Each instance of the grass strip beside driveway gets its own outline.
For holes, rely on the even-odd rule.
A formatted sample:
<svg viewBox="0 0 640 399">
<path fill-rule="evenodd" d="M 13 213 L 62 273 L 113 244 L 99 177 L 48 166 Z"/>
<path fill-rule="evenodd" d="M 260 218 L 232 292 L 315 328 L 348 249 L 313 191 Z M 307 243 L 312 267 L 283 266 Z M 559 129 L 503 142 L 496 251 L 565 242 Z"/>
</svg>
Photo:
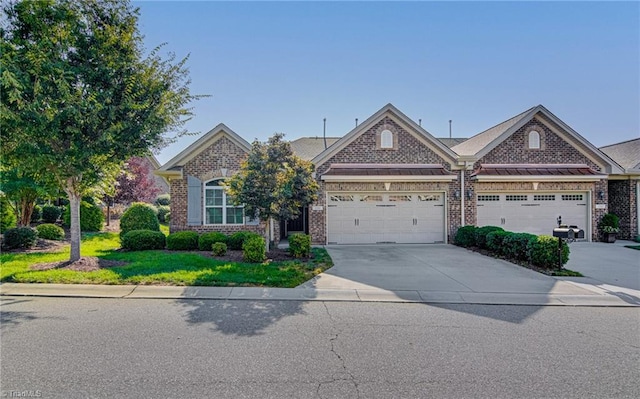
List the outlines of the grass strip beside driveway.
<svg viewBox="0 0 640 399">
<path fill-rule="evenodd" d="M 89 271 L 78 271 L 61 268 L 45 270 L 30 270 L 30 266 L 35 264 L 69 260 L 69 248 L 67 244 L 62 251 L 54 253 L 5 253 L 0 256 L 0 281 L 5 282 L 28 283 L 114 284 L 174 285 L 215 286 L 243 286 L 294 287 L 306 281 L 332 266 L 332 262 L 326 251 L 321 248 L 313 248 L 311 260 L 291 260 L 258 264 L 225 261 L 205 256 L 197 252 L 161 251 L 147 251 L 125 252 L 115 250 L 120 247 L 118 235 L 114 233 L 100 233 L 83 236 L 82 247 L 82 256 L 94 256 L 104 260 L 128 262 L 124 265 Z"/>
</svg>

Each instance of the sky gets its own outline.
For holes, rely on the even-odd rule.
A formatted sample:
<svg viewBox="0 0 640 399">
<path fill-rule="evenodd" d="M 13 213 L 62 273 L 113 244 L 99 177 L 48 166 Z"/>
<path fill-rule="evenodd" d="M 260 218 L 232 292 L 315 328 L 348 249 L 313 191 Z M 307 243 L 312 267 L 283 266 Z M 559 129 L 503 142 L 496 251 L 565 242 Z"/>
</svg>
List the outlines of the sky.
<svg viewBox="0 0 640 399">
<path fill-rule="evenodd" d="M 265 140 L 276 132 L 284 133 L 287 140 L 323 134 L 323 117 L 326 121 L 326 137 L 341 137 L 354 128 L 356 117 L 361 122 L 390 102 L 436 137 L 449 137 L 449 119 L 453 137 L 470 137 L 540 103 L 597 147 L 640 137 L 640 2 L 191 2 L 142 1 L 132 3 L 140 9 L 139 27 L 147 50 L 165 42 L 164 51 L 173 51 L 179 59 L 188 55 L 192 93 L 211 95 L 192 104 L 195 116 L 185 127 L 198 135 L 183 136 L 156 155 L 162 165 L 221 121 L 248 141 Z"/>
</svg>

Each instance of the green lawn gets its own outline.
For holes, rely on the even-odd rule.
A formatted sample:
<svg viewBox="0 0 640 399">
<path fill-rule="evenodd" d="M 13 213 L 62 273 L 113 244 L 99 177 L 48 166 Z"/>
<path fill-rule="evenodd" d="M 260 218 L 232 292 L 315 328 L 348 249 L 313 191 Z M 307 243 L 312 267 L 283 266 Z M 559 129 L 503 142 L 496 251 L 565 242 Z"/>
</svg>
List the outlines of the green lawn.
<svg viewBox="0 0 640 399">
<path fill-rule="evenodd" d="M 57 253 L 3 253 L 0 257 L 0 282 L 39 283 L 113 284 L 191 285 L 202 286 L 248 286 L 295 287 L 332 266 L 332 262 L 325 249 L 313 248 L 313 258 L 306 262 L 296 260 L 258 264 L 227 262 L 204 256 L 196 252 L 158 251 L 120 252 L 115 250 L 120 247 L 117 233 L 83 234 L 82 256 L 95 256 L 102 259 L 128 262 L 126 266 L 113 267 L 87 272 L 59 269 L 55 269 L 39 271 L 29 270 L 29 265 L 67 260 L 69 256 L 69 246 Z"/>
</svg>

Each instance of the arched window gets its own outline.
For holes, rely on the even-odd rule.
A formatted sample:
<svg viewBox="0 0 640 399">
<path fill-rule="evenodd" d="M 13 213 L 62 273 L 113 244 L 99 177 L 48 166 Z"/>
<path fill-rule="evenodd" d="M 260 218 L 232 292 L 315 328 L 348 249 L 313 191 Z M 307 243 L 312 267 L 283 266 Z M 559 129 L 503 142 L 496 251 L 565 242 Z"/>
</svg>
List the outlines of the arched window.
<svg viewBox="0 0 640 399">
<path fill-rule="evenodd" d="M 243 206 L 234 206 L 232 198 L 225 192 L 224 187 L 220 184 L 222 180 L 218 179 L 207 182 L 204 186 L 205 196 L 204 212 L 205 214 L 205 224 L 244 224 L 244 210 Z"/>
<path fill-rule="evenodd" d="M 383 148 L 393 148 L 393 135 L 391 131 L 389 130 L 384 130 L 381 132 L 380 141 L 380 147 Z"/>
<path fill-rule="evenodd" d="M 540 147 L 540 135 L 538 131 L 534 130 L 533 130 L 529 132 L 528 140 L 530 149 L 539 149 Z"/>
</svg>

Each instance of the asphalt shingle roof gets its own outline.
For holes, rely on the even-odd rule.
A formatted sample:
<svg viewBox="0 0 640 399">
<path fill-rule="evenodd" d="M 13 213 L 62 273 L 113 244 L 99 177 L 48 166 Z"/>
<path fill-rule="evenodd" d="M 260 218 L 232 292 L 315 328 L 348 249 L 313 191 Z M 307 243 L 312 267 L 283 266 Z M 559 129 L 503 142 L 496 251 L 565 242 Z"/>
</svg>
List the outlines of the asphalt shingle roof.
<svg viewBox="0 0 640 399">
<path fill-rule="evenodd" d="M 640 138 L 639 138 L 602 147 L 599 149 L 621 166 L 626 169 L 640 169 Z"/>
<path fill-rule="evenodd" d="M 526 114 L 536 107 L 533 107 L 495 126 L 480 133 L 455 146 L 450 148 L 459 155 L 475 155 L 514 125 Z"/>
<path fill-rule="evenodd" d="M 325 150 L 324 141 L 323 137 L 301 137 L 290 142 L 294 154 L 305 160 L 310 160 L 314 158 L 323 151 Z M 327 137 L 326 140 L 327 147 L 329 147 L 341 138 L 334 137 Z"/>
</svg>

